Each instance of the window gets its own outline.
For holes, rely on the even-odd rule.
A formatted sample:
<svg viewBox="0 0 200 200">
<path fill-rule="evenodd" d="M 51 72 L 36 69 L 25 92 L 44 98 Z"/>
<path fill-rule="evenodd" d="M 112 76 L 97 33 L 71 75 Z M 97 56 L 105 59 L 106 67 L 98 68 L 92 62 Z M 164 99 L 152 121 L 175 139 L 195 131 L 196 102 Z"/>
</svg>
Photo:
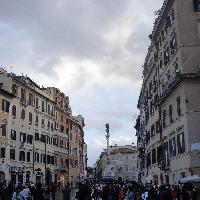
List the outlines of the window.
<svg viewBox="0 0 200 200">
<path fill-rule="evenodd" d="M 46 139 L 46 143 L 49 144 L 50 144 L 50 138 L 47 134 Z"/>
<path fill-rule="evenodd" d="M 150 140 L 150 131 L 147 131 L 146 134 L 146 143 L 147 145 Z"/>
<path fill-rule="evenodd" d="M 20 151 L 19 157 L 19 161 L 25 161 L 25 152 L 24 151 Z"/>
<path fill-rule="evenodd" d="M 168 142 L 165 142 L 164 145 L 164 162 L 166 166 L 169 166 L 169 159 L 168 146 Z"/>
<path fill-rule="evenodd" d="M 154 149 L 156 148 L 152 149 L 152 164 L 156 163 L 156 149 Z"/>
<path fill-rule="evenodd" d="M 30 92 L 29 94 L 29 102 L 28 100 L 29 104 L 29 105 L 33 105 L 33 96 Z"/>
<path fill-rule="evenodd" d="M 12 87 L 12 94 L 16 96 L 17 96 L 17 85 L 13 84 Z"/>
<path fill-rule="evenodd" d="M 26 110 L 22 109 L 21 114 L 21 119 L 23 119 L 24 121 L 25 117 L 25 111 Z"/>
<path fill-rule="evenodd" d="M 50 127 L 50 122 L 48 120 L 47 129 L 51 128 Z"/>
<path fill-rule="evenodd" d="M 54 164 L 54 156 L 51 156 L 51 162 L 50 162 L 53 166 Z"/>
<path fill-rule="evenodd" d="M 177 135 L 177 140 L 178 154 L 181 154 L 185 152 L 185 145 L 184 134 L 182 131 L 182 133 Z"/>
<path fill-rule="evenodd" d="M 166 114 L 167 114 L 165 109 L 164 111 L 163 109 L 163 128 L 166 128 Z"/>
<path fill-rule="evenodd" d="M 54 126 L 52 122 L 51 124 L 51 131 L 55 130 L 54 129 Z"/>
<path fill-rule="evenodd" d="M 63 148 L 63 140 L 60 140 L 60 147 Z"/>
<path fill-rule="evenodd" d="M 154 137 L 155 135 L 155 127 L 154 123 L 151 127 L 151 137 Z"/>
<path fill-rule="evenodd" d="M 200 0 L 193 0 L 194 8 L 195 13 L 196 12 L 200 12 Z"/>
<path fill-rule="evenodd" d="M 156 134 L 160 132 L 160 122 L 158 121 L 156 121 Z"/>
<path fill-rule="evenodd" d="M 6 100 L 2 100 L 2 111 L 9 113 L 9 110 L 10 102 Z"/>
<path fill-rule="evenodd" d="M 35 125 L 38 125 L 39 119 L 38 115 L 36 115 L 35 121 Z"/>
<path fill-rule="evenodd" d="M 28 134 L 27 137 L 27 142 L 28 144 L 32 144 L 32 142 L 33 136 Z"/>
<path fill-rule="evenodd" d="M 40 163 L 44 163 L 43 160 L 43 154 L 41 154 L 40 159 Z"/>
<path fill-rule="evenodd" d="M 48 105 L 48 114 L 51 115 L 50 105 Z"/>
<path fill-rule="evenodd" d="M 172 17 L 168 16 L 166 18 L 166 25 L 169 29 L 171 26 L 171 18 Z"/>
<path fill-rule="evenodd" d="M 177 49 L 177 45 L 176 36 L 175 34 L 170 42 L 170 51 L 171 55 L 173 55 Z"/>
<path fill-rule="evenodd" d="M 16 117 L 16 106 L 14 104 L 12 107 L 12 116 L 15 117 Z"/>
<path fill-rule="evenodd" d="M 60 127 L 60 131 L 63 132 L 64 132 L 64 126 L 62 124 Z"/>
<path fill-rule="evenodd" d="M 30 152 L 27 152 L 27 162 L 30 162 Z"/>
<path fill-rule="evenodd" d="M 147 153 L 147 166 L 148 168 L 151 164 L 151 153 L 149 153 L 151 152 Z"/>
<path fill-rule="evenodd" d="M 26 133 L 24 133 L 20 132 L 20 142 L 21 142 L 25 143 L 26 141 Z"/>
<path fill-rule="evenodd" d="M 32 124 L 32 114 L 33 113 L 29 112 L 29 124 Z"/>
<path fill-rule="evenodd" d="M 164 52 L 164 65 L 166 66 L 169 62 L 169 48 L 168 46 Z"/>
<path fill-rule="evenodd" d="M 181 108 L 180 101 L 180 97 L 179 97 L 176 99 L 177 103 L 177 112 L 178 116 L 181 116 Z"/>
<path fill-rule="evenodd" d="M 63 165 L 64 163 L 64 159 L 62 158 L 60 158 L 60 164 Z M 70 161 L 71 166 L 74 166 L 73 161 L 74 160 L 70 159 L 71 163 Z"/>
<path fill-rule="evenodd" d="M 52 116 L 54 116 L 54 106 L 52 106 L 51 115 Z"/>
<path fill-rule="evenodd" d="M 154 114 L 153 101 L 151 101 L 150 104 L 150 115 L 153 115 Z"/>
<path fill-rule="evenodd" d="M 36 132 L 35 135 L 35 141 L 39 141 L 40 140 L 39 135 L 40 134 Z"/>
<path fill-rule="evenodd" d="M 54 138 L 54 145 L 57 146 L 58 146 L 58 138 Z"/>
<path fill-rule="evenodd" d="M 43 158 L 43 163 L 46 163 L 46 156 L 45 155 L 41 155 Z"/>
<path fill-rule="evenodd" d="M 160 62 L 160 67 L 159 65 L 160 69 L 162 69 L 163 65 L 163 61 L 161 59 Z"/>
<path fill-rule="evenodd" d="M 6 136 L 6 132 L 7 132 L 6 126 L 2 126 L 2 136 Z"/>
<path fill-rule="evenodd" d="M 45 143 L 45 139 L 46 141 L 45 136 L 45 135 L 41 134 L 41 142 Z"/>
<path fill-rule="evenodd" d="M 157 162 L 160 163 L 162 159 L 162 151 L 163 151 L 161 146 L 160 145 L 157 149 Z"/>
<path fill-rule="evenodd" d="M 174 136 L 173 138 L 169 140 L 169 151 L 170 157 L 172 157 L 176 156 L 176 140 Z"/>
<path fill-rule="evenodd" d="M 43 128 L 44 126 L 44 119 L 42 119 L 41 124 Z"/>
<path fill-rule="evenodd" d="M 45 112 L 44 103 L 44 101 L 42 101 L 42 112 Z"/>
<path fill-rule="evenodd" d="M 39 164 L 39 153 L 35 152 L 35 162 L 38 162 Z"/>
<path fill-rule="evenodd" d="M 11 160 L 15 160 L 15 150 L 14 149 L 10 149 L 10 158 Z"/>
<path fill-rule="evenodd" d="M 40 108 L 39 107 L 39 100 L 40 99 L 36 98 L 36 109 Z"/>
<path fill-rule="evenodd" d="M 11 135 L 10 136 L 11 140 L 16 140 L 16 131 L 12 129 L 11 130 Z"/>
<path fill-rule="evenodd" d="M 51 155 L 47 155 L 47 162 L 49 165 L 51 161 L 50 156 Z"/>
<path fill-rule="evenodd" d="M 21 89 L 21 101 L 25 102 L 26 100 L 26 94 L 24 89 Z"/>
<path fill-rule="evenodd" d="M 170 123 L 174 122 L 173 121 L 173 117 L 172 116 L 173 112 L 172 105 L 169 105 L 169 115 Z"/>
<path fill-rule="evenodd" d="M 3 146 L 1 149 L 1 158 L 5 158 L 5 148 Z"/>
</svg>

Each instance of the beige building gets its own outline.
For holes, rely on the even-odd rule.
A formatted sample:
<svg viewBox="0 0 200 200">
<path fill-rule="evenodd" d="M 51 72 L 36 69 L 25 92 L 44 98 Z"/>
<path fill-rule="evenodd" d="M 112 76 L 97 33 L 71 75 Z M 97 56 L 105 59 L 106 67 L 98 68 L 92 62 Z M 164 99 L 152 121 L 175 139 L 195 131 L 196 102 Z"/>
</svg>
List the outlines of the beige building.
<svg viewBox="0 0 200 200">
<path fill-rule="evenodd" d="M 143 68 L 143 83 L 138 103 L 138 107 L 140 110 L 140 115 L 137 120 L 136 126 L 138 141 L 138 148 L 139 154 L 138 158 L 139 176 L 142 182 L 151 181 L 154 183 L 168 183 L 173 184 L 178 182 L 182 177 L 189 176 L 193 174 L 200 174 L 200 135 L 198 131 L 200 127 L 199 123 L 200 119 L 200 106 L 199 102 L 200 86 L 200 14 L 200 2 L 197 0 L 165 0 L 163 6 L 158 12 L 158 16 L 155 21 L 153 30 L 150 36 L 151 44 L 148 51 Z"/>
<path fill-rule="evenodd" d="M 135 181 L 137 180 L 137 150 L 135 146 L 130 145 L 120 146 L 116 145 L 114 146 L 110 146 L 110 151 L 109 164 L 107 161 L 107 149 L 104 150 L 101 154 L 95 165 L 96 175 L 97 180 L 102 180 L 109 178 L 111 178 L 115 180 L 122 179 L 122 180 Z"/>
<path fill-rule="evenodd" d="M 69 99 L 56 88 L 41 88 L 27 76 L 18 76 L 12 73 L 8 73 L 4 70 L 0 68 L 0 81 L 1 85 L 0 92 L 0 145 L 0 181 L 7 180 L 5 181 L 21 182 L 23 183 L 27 181 L 40 182 L 44 183 L 57 182 L 64 184 L 70 181 L 71 174 L 69 168 L 69 153 L 70 151 L 69 144 L 77 144 L 76 139 L 77 133 L 72 131 L 69 139 L 69 122 L 73 119 L 76 129 L 73 130 L 78 130 L 78 121 L 74 120 L 71 114 L 71 109 L 69 105 Z M 80 170 L 77 165 L 78 174 Z M 74 149 L 73 145 L 70 147 Z M 6 126 L 2 125 L 6 123 Z"/>
</svg>

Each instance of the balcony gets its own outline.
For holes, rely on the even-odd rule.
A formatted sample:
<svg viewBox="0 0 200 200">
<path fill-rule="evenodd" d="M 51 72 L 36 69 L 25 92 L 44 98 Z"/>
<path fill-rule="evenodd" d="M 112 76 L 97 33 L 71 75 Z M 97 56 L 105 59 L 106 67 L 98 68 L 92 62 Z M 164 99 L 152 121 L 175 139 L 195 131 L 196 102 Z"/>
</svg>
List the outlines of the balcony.
<svg viewBox="0 0 200 200">
<path fill-rule="evenodd" d="M 161 97 L 163 97 L 167 95 L 168 93 L 169 92 L 170 92 L 174 85 L 175 87 L 176 83 L 180 80 L 180 74 L 178 70 L 174 72 L 170 75 L 170 77 L 165 83 L 162 87 L 162 92 Z"/>
</svg>

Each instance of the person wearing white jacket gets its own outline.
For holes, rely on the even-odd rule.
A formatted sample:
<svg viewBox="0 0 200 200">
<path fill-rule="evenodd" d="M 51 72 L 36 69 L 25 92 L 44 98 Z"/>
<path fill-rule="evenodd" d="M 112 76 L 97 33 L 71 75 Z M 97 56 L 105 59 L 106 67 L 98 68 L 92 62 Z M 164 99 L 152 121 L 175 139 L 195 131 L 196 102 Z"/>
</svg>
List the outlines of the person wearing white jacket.
<svg viewBox="0 0 200 200">
<path fill-rule="evenodd" d="M 28 186 L 24 186 L 26 187 L 20 192 L 20 194 L 24 200 L 29 200 L 30 198 L 30 190 Z"/>
</svg>

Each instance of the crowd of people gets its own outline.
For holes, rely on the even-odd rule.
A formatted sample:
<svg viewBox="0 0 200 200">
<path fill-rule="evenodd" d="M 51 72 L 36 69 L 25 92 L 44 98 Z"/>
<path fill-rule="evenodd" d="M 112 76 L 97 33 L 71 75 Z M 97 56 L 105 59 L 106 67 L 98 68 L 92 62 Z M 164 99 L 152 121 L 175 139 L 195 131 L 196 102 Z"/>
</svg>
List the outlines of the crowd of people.
<svg viewBox="0 0 200 200">
<path fill-rule="evenodd" d="M 200 200 L 200 197 L 198 192 L 196 188 L 190 184 L 181 185 L 181 187 L 178 185 L 174 185 L 170 186 L 168 183 L 168 185 L 156 186 L 148 185 L 144 186 L 134 182 L 130 183 L 122 183 L 118 184 L 114 183 L 101 184 L 103 185 L 97 184 L 95 185 L 93 191 L 94 191 L 92 196 L 94 200 L 101 200 L 99 199 L 106 200 Z"/>
<path fill-rule="evenodd" d="M 19 184 L 16 186 L 11 181 L 8 185 L 0 183 L 0 200 L 63 200 L 124 200 L 200 200 L 199 191 L 192 184 L 178 185 L 168 185 L 156 186 L 148 185 L 144 186 L 135 182 L 110 182 L 98 184 L 91 184 L 87 181 L 77 185 L 76 189 L 68 183 L 65 187 L 55 184 L 51 183 L 48 187 L 45 187 L 40 183 L 33 184 L 32 182 L 28 183 L 25 183 L 25 185 Z M 70 194 L 72 188 L 76 191 L 74 199 L 70 199 Z M 59 189 L 60 193 L 56 193 Z"/>
<path fill-rule="evenodd" d="M 66 200 L 70 200 L 70 193 L 71 191 L 69 182 L 65 187 L 61 187 L 61 185 L 57 184 L 59 185 L 52 183 L 48 185 L 50 186 L 45 186 L 40 183 L 33 184 L 32 182 L 28 182 L 24 185 L 20 183 L 17 184 L 17 185 L 11 182 L 7 185 L 5 184 L 7 183 L 0 183 L 0 200 L 54 200 L 59 199 Z M 60 198 L 56 198 L 56 191 L 58 191 L 58 190 L 62 191 L 58 194 L 62 196 Z"/>
</svg>

